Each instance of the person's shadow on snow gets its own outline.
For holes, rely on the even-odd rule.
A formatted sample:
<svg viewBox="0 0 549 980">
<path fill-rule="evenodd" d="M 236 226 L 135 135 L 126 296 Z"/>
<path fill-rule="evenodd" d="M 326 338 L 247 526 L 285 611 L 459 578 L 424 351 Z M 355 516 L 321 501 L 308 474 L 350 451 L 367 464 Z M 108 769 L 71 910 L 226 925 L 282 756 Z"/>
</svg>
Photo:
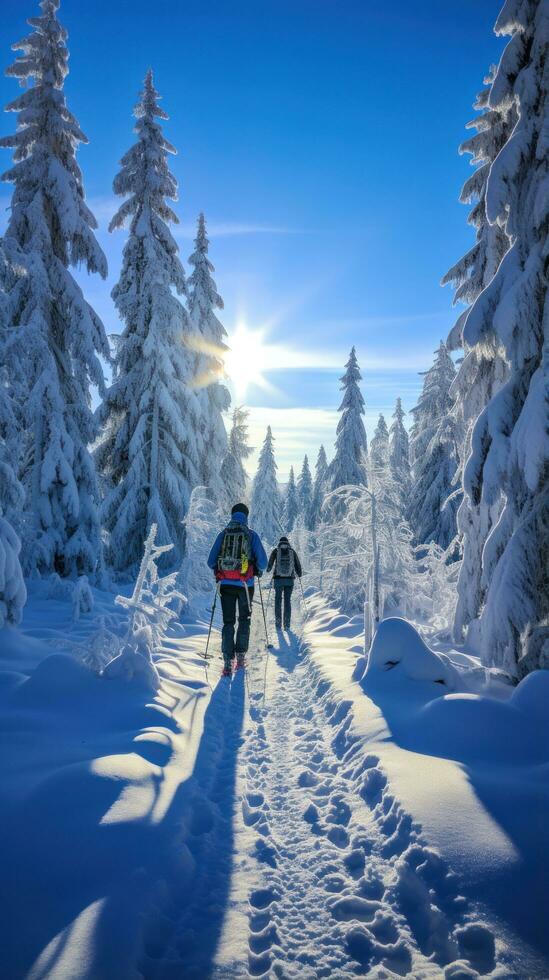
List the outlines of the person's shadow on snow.
<svg viewBox="0 0 549 980">
<path fill-rule="evenodd" d="M 279 664 L 280 667 L 288 673 L 293 673 L 300 660 L 300 652 L 299 639 L 292 629 L 277 629 L 274 638 L 274 647 L 271 652 Z"/>
</svg>

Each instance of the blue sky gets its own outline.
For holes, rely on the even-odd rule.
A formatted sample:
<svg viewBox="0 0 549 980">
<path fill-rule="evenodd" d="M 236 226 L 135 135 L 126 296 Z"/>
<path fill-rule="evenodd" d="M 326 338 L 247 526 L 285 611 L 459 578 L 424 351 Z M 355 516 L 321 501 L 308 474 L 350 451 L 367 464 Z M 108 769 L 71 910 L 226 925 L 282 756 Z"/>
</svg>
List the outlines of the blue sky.
<svg viewBox="0 0 549 980">
<path fill-rule="evenodd" d="M 63 0 L 59 17 L 69 30 L 70 72 L 66 85 L 67 99 L 91 142 L 79 152 L 87 196 L 100 222 L 99 237 L 109 259 L 110 281 L 87 280 L 86 291 L 111 333 L 120 329 L 109 294 L 118 272 L 124 234 L 108 235 L 106 226 L 115 206 L 111 186 L 119 159 L 132 140 L 132 110 L 145 70 L 151 65 L 169 118 L 164 131 L 180 152 L 171 162 L 180 185 L 178 236 L 185 264 L 191 249 L 195 217 L 202 208 L 208 221 L 218 287 L 225 300 L 224 322 L 230 335 L 241 322 L 252 330 L 265 327 L 276 370 L 265 372 L 266 388 L 252 383 L 246 393 L 253 439 L 259 443 L 267 421 L 273 424 L 281 476 L 309 450 L 313 458 L 322 439 L 331 455 L 340 394 L 338 380 L 350 346 L 355 343 L 362 368 L 369 434 L 381 410 L 389 415 L 399 394 L 407 411 L 413 406 L 434 348 L 454 320 L 451 291 L 439 287 L 440 276 L 473 241 L 458 194 L 469 164 L 456 153 L 488 64 L 498 59 L 503 43 L 492 31 L 500 0 L 394 0 L 390 4 L 365 0 L 211 0 L 206 4 L 109 0 Z M 26 33 L 24 18 L 36 12 L 37 4 L 23 0 L 3 0 L 2 67 L 11 63 L 9 44 Z M 16 82 L 0 78 L 1 103 L 16 97 Z M 13 131 L 14 116 L 3 114 L 1 132 Z M 9 202 L 9 187 L 0 191 L 1 208 Z"/>
</svg>

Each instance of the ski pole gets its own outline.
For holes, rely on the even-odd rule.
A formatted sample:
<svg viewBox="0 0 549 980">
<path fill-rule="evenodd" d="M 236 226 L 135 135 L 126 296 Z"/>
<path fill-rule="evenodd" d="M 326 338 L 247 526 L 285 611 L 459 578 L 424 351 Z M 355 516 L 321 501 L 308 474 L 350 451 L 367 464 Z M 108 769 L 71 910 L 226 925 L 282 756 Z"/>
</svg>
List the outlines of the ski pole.
<svg viewBox="0 0 549 980">
<path fill-rule="evenodd" d="M 266 618 L 264 602 L 263 601 L 263 596 L 259 576 L 258 578 L 258 582 L 260 598 L 263 616 L 264 622 L 265 633 L 266 645 L 267 649 L 271 649 L 273 645 L 269 643 Z"/>
<path fill-rule="evenodd" d="M 208 650 L 212 628 L 215 611 L 218 593 L 218 587 L 216 583 L 216 585 L 213 605 L 212 608 L 211 615 L 205 652 L 204 657 L 207 661 L 208 655 Z"/>
<path fill-rule="evenodd" d="M 267 604 L 267 616 L 269 612 L 271 596 L 273 588 L 273 584 L 274 574 L 271 578 L 269 589 L 268 601 Z"/>
<path fill-rule="evenodd" d="M 308 608 L 304 593 L 301 577 L 299 577 L 299 581 L 301 590 L 302 599 L 306 615 L 307 617 L 308 615 Z"/>
</svg>

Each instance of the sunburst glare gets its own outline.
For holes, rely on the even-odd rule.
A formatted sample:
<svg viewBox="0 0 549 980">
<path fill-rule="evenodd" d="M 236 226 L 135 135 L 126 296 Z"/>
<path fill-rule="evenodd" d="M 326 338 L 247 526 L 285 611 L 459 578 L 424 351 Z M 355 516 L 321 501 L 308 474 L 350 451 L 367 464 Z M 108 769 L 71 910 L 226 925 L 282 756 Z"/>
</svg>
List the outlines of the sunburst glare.
<svg viewBox="0 0 549 980">
<path fill-rule="evenodd" d="M 274 366 L 270 356 L 274 348 L 266 343 L 266 330 L 262 328 L 251 329 L 243 323 L 239 323 L 234 331 L 230 335 L 228 342 L 229 349 L 225 356 L 225 369 L 228 377 L 233 386 L 237 400 L 243 399 L 246 395 L 250 386 L 254 385 L 271 391 L 273 387 L 267 380 L 264 373 Z"/>
</svg>

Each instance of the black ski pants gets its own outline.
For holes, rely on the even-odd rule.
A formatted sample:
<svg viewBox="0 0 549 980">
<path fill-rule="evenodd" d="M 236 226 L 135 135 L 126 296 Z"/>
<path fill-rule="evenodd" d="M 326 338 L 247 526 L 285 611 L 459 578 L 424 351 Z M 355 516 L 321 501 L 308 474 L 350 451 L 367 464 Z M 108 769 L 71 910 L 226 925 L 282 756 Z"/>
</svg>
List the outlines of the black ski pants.
<svg viewBox="0 0 549 980">
<path fill-rule="evenodd" d="M 251 613 L 254 590 L 253 584 L 246 589 L 243 585 L 220 585 L 220 595 L 223 618 L 222 641 L 222 651 L 225 662 L 232 660 L 234 656 L 244 655 L 248 649 L 250 632 Z M 237 616 L 238 611 L 238 626 L 235 639 L 235 628 Z"/>
<path fill-rule="evenodd" d="M 275 622 L 277 626 L 283 624 L 286 629 L 290 628 L 291 622 L 291 598 L 294 585 L 293 579 L 288 577 L 274 578 L 275 600 Z"/>
</svg>

